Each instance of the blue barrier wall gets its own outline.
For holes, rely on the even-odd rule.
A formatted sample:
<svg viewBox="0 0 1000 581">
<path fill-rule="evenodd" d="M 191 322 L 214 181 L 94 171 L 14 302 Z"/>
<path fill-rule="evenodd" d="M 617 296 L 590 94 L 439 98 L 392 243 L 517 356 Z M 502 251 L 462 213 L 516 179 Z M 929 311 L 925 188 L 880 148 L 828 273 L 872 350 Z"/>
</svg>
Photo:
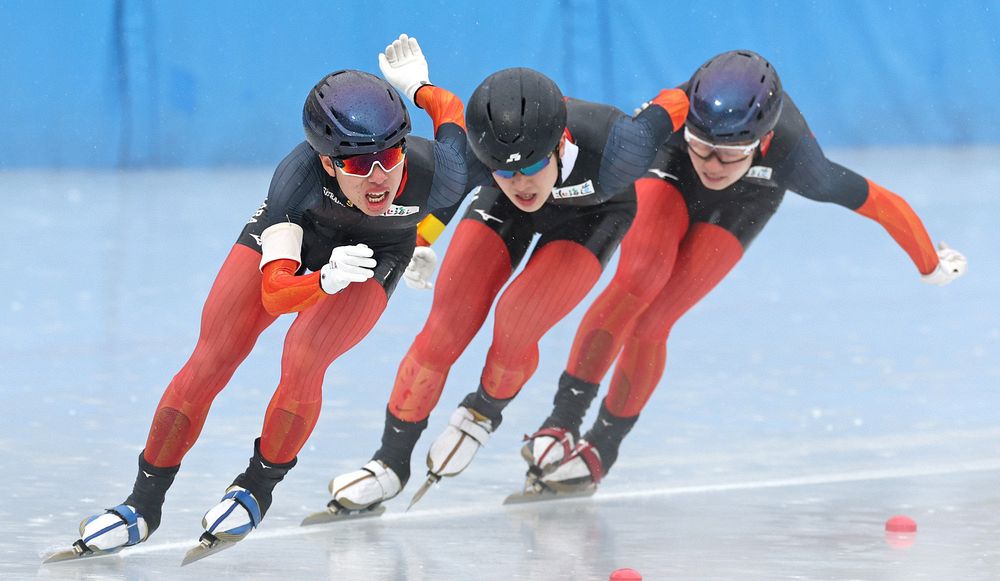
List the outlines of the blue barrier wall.
<svg viewBox="0 0 1000 581">
<path fill-rule="evenodd" d="M 996 2 L 843 1 L 667 2 L 576 0 L 506 0 L 502 3 L 423 0 L 409 2 L 290 0 L 279 2 L 108 0 L 0 1 L 0 167 L 50 166 L 61 167 L 207 166 L 273 164 L 301 139 L 300 103 L 313 83 L 336 68 L 360 68 L 377 73 L 376 54 L 401 31 L 417 37 L 429 57 L 432 80 L 465 98 L 486 74 L 507 66 L 531 66 L 548 73 L 570 95 L 614 104 L 628 111 L 663 86 L 679 84 L 708 56 L 733 48 L 755 49 L 773 62 L 822 143 L 826 146 L 996 144 L 1000 139 L 1000 120 L 995 103 L 1000 92 L 1000 5 Z M 416 130 L 427 135 L 431 126 L 418 111 Z"/>
</svg>

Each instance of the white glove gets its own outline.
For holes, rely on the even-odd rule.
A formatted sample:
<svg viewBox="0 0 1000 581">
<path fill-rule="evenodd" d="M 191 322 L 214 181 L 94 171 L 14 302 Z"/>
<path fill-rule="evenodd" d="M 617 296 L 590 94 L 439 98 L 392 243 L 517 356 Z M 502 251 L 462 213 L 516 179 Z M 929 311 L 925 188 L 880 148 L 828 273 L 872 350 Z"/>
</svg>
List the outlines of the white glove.
<svg viewBox="0 0 1000 581">
<path fill-rule="evenodd" d="M 376 261 L 372 258 L 374 251 L 364 244 L 357 244 L 352 246 L 340 246 L 333 249 L 329 263 L 323 266 L 321 270 L 321 288 L 328 294 L 334 294 L 341 291 L 353 282 L 363 282 L 373 277 Z"/>
<path fill-rule="evenodd" d="M 921 276 L 923 282 L 939 286 L 946 285 L 964 274 L 967 269 L 967 259 L 959 252 L 949 247 L 943 242 L 939 243 L 937 252 L 939 259 L 939 263 L 935 269 L 931 272 Z"/>
<path fill-rule="evenodd" d="M 385 52 L 379 54 L 379 67 L 385 79 L 395 88 L 415 104 L 414 98 L 418 89 L 425 84 L 430 84 L 427 62 L 416 39 L 403 34 L 386 47 Z"/>
<path fill-rule="evenodd" d="M 421 290 L 433 288 L 433 283 L 429 280 L 433 274 L 437 264 L 438 260 L 435 252 L 432 248 L 423 246 L 417 246 L 409 263 L 403 274 L 404 281 L 408 287 Z"/>
</svg>

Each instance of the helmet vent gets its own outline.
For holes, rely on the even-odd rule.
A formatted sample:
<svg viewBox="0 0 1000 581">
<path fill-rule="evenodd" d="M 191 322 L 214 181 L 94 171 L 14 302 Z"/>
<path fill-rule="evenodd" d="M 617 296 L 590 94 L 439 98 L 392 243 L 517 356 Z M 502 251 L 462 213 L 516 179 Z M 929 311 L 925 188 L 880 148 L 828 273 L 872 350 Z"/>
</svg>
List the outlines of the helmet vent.
<svg viewBox="0 0 1000 581">
<path fill-rule="evenodd" d="M 747 108 L 752 108 L 755 102 L 757 97 L 755 95 L 751 97 L 751 98 L 747 105 Z"/>
<path fill-rule="evenodd" d="M 325 98 L 325 97 L 322 91 L 317 91 L 318 95 L 320 98 L 321 99 Z"/>
<path fill-rule="evenodd" d="M 524 116 L 526 109 L 526 100 L 522 95 L 521 104 L 521 115 Z"/>
</svg>

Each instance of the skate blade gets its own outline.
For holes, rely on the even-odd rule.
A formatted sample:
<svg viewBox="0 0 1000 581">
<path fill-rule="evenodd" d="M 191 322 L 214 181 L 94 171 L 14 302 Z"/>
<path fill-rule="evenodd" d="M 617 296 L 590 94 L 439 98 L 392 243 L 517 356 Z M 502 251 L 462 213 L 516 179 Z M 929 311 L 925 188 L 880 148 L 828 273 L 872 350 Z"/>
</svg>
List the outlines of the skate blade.
<svg viewBox="0 0 1000 581">
<path fill-rule="evenodd" d="M 124 547 L 119 547 L 107 550 L 91 549 L 85 547 L 81 539 L 73 543 L 73 548 L 59 551 L 49 554 L 42 562 L 43 565 L 65 561 L 113 555 L 121 551 Z"/>
<path fill-rule="evenodd" d="M 199 544 L 188 551 L 182 561 L 181 566 L 185 566 L 192 563 L 229 548 L 235 545 L 238 541 L 224 541 L 219 539 L 210 533 L 204 532 L 199 540 Z"/>
<path fill-rule="evenodd" d="M 308 515 L 302 521 L 300 526 L 307 526 L 335 522 L 381 516 L 386 510 L 385 506 L 379 504 L 370 508 L 353 510 L 354 509 L 328 509 Z"/>
<path fill-rule="evenodd" d="M 543 501 L 560 500 L 565 499 L 587 497 L 592 496 L 596 491 L 596 486 L 591 486 L 580 490 L 560 492 L 547 488 L 540 491 L 529 490 L 516 493 L 510 495 L 504 499 L 503 504 L 507 505 L 531 503 Z"/>
<path fill-rule="evenodd" d="M 428 478 L 416 492 L 412 498 L 406 510 L 408 512 L 425 494 L 434 484 L 440 481 L 441 477 L 431 473 L 428 473 Z"/>
</svg>

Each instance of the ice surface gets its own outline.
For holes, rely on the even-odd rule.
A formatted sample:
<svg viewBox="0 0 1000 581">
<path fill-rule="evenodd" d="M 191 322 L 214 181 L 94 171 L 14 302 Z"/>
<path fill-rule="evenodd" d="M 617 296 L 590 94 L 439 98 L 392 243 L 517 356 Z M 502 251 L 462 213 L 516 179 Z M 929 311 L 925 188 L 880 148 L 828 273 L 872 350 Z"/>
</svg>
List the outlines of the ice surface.
<svg viewBox="0 0 1000 581">
<path fill-rule="evenodd" d="M 375 331 L 327 373 L 323 414 L 295 469 L 276 491 L 275 503 L 261 529 L 235 548 L 181 569 L 179 560 L 200 534 L 200 518 L 245 465 L 277 378 L 281 342 L 288 320 L 273 325 L 215 403 L 206 426 L 168 496 L 161 528 L 148 543 L 117 556 L 39 568 L 42 554 L 75 540 L 78 521 L 126 497 L 153 410 L 164 388 L 194 347 L 202 302 L 225 254 L 265 194 L 271 170 L 182 171 L 109 173 L 28 171 L 0 173 L 6 207 L 0 257 L 6 280 L 0 291 L 0 404 L 5 413 L 0 431 L 0 579 L 64 579 L 605 579 L 618 567 L 633 567 L 652 579 L 995 579 L 1000 568 L 1000 306 L 1000 162 L 1000 150 L 983 149 L 831 152 L 831 157 L 906 197 L 923 219 L 935 240 L 943 239 L 969 257 L 969 275 L 944 289 L 922 285 L 909 259 L 877 225 L 842 208 L 809 202 L 792 194 L 728 279 L 677 325 L 670 340 L 668 372 L 597 496 L 514 508 L 499 503 L 521 483 L 520 437 L 544 419 L 577 323 L 596 292 L 542 340 L 540 369 L 506 413 L 504 425 L 463 476 L 441 482 L 409 513 L 402 512 L 419 479 L 422 456 L 463 394 L 475 387 L 490 335 L 483 331 L 460 359 L 414 457 L 415 478 L 382 518 L 300 529 L 301 517 L 325 505 L 329 478 L 364 463 L 377 445 L 387 396 L 399 361 L 429 310 L 431 295 L 400 286 Z M 883 524 L 893 514 L 909 514 L 920 527 L 911 548 L 893 548 L 884 537 Z"/>
</svg>

